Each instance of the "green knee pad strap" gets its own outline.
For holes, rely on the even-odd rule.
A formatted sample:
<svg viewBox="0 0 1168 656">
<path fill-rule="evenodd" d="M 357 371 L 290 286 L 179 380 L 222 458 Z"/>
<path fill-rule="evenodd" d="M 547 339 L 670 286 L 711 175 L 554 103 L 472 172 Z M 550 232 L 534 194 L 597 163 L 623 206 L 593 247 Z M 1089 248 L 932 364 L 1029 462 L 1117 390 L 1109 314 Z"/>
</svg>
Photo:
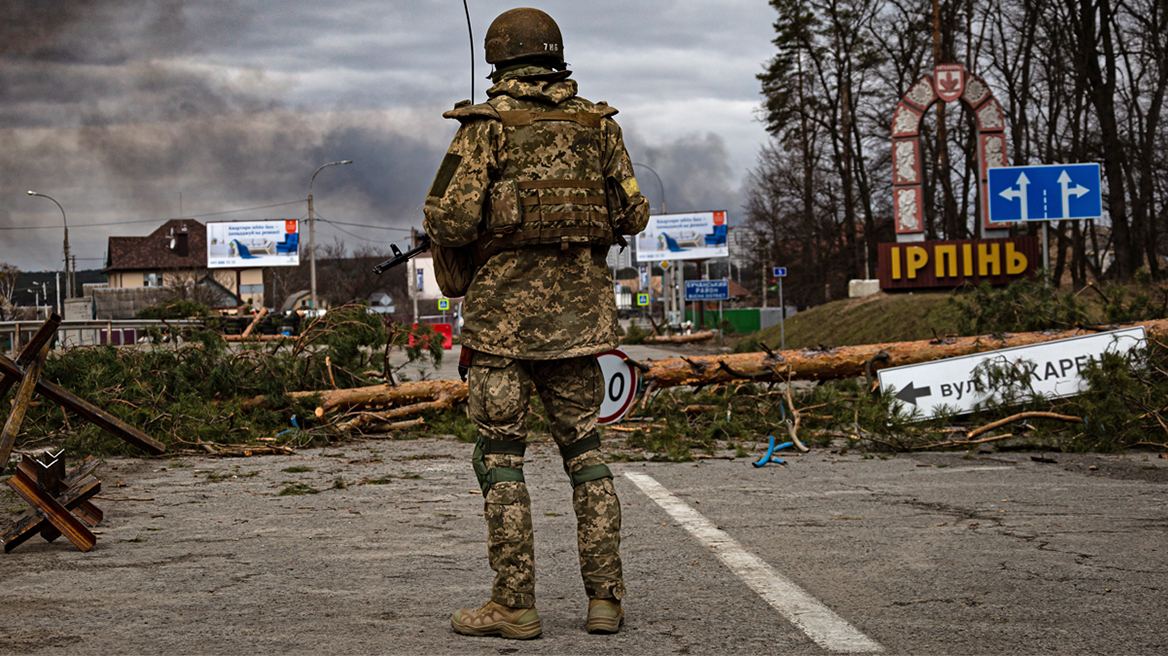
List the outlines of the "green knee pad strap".
<svg viewBox="0 0 1168 656">
<path fill-rule="evenodd" d="M 610 470 L 605 464 L 584 467 L 575 472 L 569 472 L 573 488 L 577 487 L 586 482 L 608 478 L 612 479 L 613 475 Z"/>
<path fill-rule="evenodd" d="M 493 440 L 480 434 L 472 456 L 472 463 L 476 478 L 485 497 L 493 484 L 506 481 L 525 482 L 523 471 L 518 468 L 489 468 L 485 465 L 484 456 L 488 454 L 502 454 L 524 456 L 526 443 L 517 441 Z"/>
<path fill-rule="evenodd" d="M 568 471 L 568 461 L 590 451 L 599 449 L 601 445 L 599 435 L 595 433 L 589 437 L 574 442 L 561 449 L 561 454 L 564 461 L 564 468 L 571 480 L 573 488 L 577 487 L 583 483 L 604 478 L 612 478 L 612 474 L 608 467 L 602 464 L 584 467 L 574 472 Z"/>
</svg>

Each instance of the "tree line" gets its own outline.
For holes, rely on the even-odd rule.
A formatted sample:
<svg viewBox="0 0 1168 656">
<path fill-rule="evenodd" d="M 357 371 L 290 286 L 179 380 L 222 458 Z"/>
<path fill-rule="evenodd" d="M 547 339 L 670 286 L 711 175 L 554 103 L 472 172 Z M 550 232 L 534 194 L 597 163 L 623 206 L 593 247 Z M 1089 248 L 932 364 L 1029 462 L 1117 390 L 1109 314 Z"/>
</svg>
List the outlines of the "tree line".
<svg viewBox="0 0 1168 656">
<path fill-rule="evenodd" d="M 1008 160 L 1011 165 L 1101 162 L 1105 217 L 1100 221 L 1051 221 L 1051 278 L 1082 288 L 1089 280 L 1129 280 L 1141 269 L 1157 280 L 1168 274 L 1161 258 L 1168 234 L 1168 129 L 1161 118 L 1168 84 L 1168 0 L 769 0 L 776 12 L 774 54 L 759 75 L 763 100 L 760 113 L 770 137 L 748 179 L 744 205 L 745 225 L 754 238 L 755 273 L 774 262 L 799 270 L 787 282 L 792 301 L 804 307 L 844 296 L 849 278 L 875 278 L 878 243 L 894 240 L 890 127 L 896 105 L 912 83 L 939 63 L 958 63 L 987 81 L 1005 113 Z M 964 239 L 978 236 L 979 187 L 976 119 L 958 103 L 938 103 L 921 122 L 925 239 Z M 1033 225 L 1011 228 L 1026 235 Z"/>
</svg>

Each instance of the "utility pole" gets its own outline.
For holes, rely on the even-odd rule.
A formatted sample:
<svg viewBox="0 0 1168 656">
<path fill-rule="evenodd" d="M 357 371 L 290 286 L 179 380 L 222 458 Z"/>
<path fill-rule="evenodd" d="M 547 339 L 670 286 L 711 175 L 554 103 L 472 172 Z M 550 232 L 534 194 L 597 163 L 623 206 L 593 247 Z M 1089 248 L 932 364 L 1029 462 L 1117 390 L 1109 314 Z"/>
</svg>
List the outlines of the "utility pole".
<svg viewBox="0 0 1168 656">
<path fill-rule="evenodd" d="M 410 266 L 410 275 L 411 279 L 408 283 L 411 287 L 413 293 L 411 294 L 413 303 L 413 325 L 419 324 L 419 296 L 421 291 L 418 284 L 418 280 L 416 262 L 416 257 L 409 260 Z M 417 247 L 418 241 L 417 232 L 416 228 L 411 227 L 411 248 Z"/>
<path fill-rule="evenodd" d="M 308 199 L 308 214 L 310 245 L 310 282 L 311 306 L 314 312 L 318 309 L 316 287 L 316 268 L 314 226 L 314 215 L 312 185 L 317 174 L 323 169 L 330 166 L 346 164 L 351 164 L 352 160 L 343 160 L 326 163 L 317 168 L 310 179 Z"/>
<path fill-rule="evenodd" d="M 49 199 L 56 204 L 62 213 L 64 230 L 64 242 L 63 246 L 64 262 L 67 289 L 65 294 L 67 299 L 72 297 L 72 288 L 70 272 L 70 264 L 71 260 L 66 215 L 64 209 L 58 201 L 50 196 L 29 190 L 27 195 L 41 197 Z"/>
</svg>

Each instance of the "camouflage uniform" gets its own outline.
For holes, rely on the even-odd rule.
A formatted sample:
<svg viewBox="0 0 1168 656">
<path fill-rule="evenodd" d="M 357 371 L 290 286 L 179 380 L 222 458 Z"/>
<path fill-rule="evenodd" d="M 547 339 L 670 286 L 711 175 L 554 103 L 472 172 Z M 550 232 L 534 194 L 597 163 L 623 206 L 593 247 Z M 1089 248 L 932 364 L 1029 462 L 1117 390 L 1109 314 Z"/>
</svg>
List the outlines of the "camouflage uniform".
<svg viewBox="0 0 1168 656">
<path fill-rule="evenodd" d="M 427 198 L 424 228 L 437 246 L 475 248 L 478 267 L 465 298 L 462 344 L 475 350 L 469 378 L 469 412 L 481 435 L 480 443 L 514 447 L 486 453 L 481 460 L 486 470 L 519 473 L 485 486 L 484 511 L 488 526 L 489 562 L 496 575 L 491 600 L 506 606 L 522 608 L 534 606 L 534 553 L 529 495 L 522 474 L 528 400 L 533 389 L 540 396 L 572 482 L 581 572 L 589 598 L 619 599 L 625 595 L 619 552 L 621 508 L 600 450 L 596 425 L 603 393 L 603 378 L 594 355 L 617 346 L 617 317 L 604 240 L 642 231 L 648 219 L 648 205 L 638 190 L 619 127 L 611 117 L 617 110 L 579 98 L 569 73 L 531 66 L 514 70 L 488 90 L 489 102 L 479 105 L 462 104 L 444 115 L 462 123 Z M 498 227 L 497 214 L 515 200 L 498 190 L 519 180 L 519 217 L 545 211 L 539 231 L 530 223 Z M 535 121 L 573 120 L 584 126 L 553 130 L 515 128 L 507 120 L 535 115 Z M 545 193 L 550 180 L 558 188 Z M 586 184 L 564 183 L 587 178 Z"/>
</svg>

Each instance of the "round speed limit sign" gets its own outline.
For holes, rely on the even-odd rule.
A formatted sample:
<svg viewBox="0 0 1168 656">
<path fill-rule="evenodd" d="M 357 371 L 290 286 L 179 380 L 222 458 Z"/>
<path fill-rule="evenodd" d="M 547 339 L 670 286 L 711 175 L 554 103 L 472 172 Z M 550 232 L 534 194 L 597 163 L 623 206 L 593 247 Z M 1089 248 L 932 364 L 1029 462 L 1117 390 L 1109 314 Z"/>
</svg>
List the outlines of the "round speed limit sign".
<svg viewBox="0 0 1168 656">
<path fill-rule="evenodd" d="M 618 348 L 598 354 L 597 358 L 603 374 L 605 392 L 600 411 L 599 424 L 606 425 L 618 422 L 626 414 L 636 395 L 639 379 L 637 369 L 626 361 L 627 355 Z"/>
</svg>

